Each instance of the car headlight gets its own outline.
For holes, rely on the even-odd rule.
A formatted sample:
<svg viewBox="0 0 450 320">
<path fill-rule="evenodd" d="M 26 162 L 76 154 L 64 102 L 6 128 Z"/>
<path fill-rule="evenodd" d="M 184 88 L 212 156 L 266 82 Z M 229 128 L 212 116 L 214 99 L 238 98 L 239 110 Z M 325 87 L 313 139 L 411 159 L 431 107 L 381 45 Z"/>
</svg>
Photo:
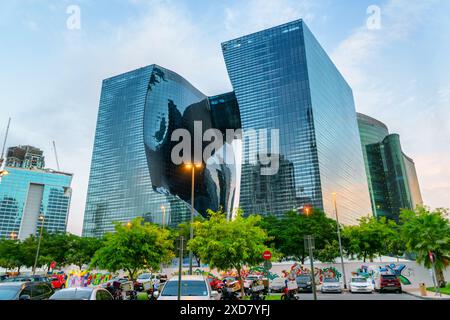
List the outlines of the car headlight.
<svg viewBox="0 0 450 320">
<path fill-rule="evenodd" d="M 313 282 L 309 281 L 308 280 L 307 285 L 311 285 L 312 283 Z"/>
</svg>

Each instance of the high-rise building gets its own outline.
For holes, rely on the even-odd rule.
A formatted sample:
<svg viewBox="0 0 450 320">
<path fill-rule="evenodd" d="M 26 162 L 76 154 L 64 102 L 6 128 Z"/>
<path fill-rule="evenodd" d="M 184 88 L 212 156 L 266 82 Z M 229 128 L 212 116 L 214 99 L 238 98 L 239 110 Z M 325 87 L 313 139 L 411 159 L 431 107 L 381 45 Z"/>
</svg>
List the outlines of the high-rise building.
<svg viewBox="0 0 450 320">
<path fill-rule="evenodd" d="M 238 102 L 244 135 L 243 150 L 243 159 L 247 159 L 249 154 L 257 153 L 258 145 L 247 143 L 246 130 L 273 129 L 280 130 L 280 160 L 285 164 L 276 176 L 268 179 L 255 176 L 254 168 L 244 164 L 242 170 L 240 200 L 240 207 L 248 214 L 268 214 L 283 215 L 286 211 L 309 205 L 322 209 L 334 218 L 333 193 L 337 193 L 340 221 L 347 224 L 355 224 L 359 218 L 372 213 L 362 150 L 359 135 L 352 90 L 319 43 L 302 20 L 299 20 L 222 43 L 222 48 L 231 82 Z M 284 185 L 282 189 L 277 189 L 277 185 Z"/>
<path fill-rule="evenodd" d="M 358 113 L 358 121 L 365 162 L 366 169 L 373 211 L 376 216 L 384 216 L 397 222 L 401 209 L 413 209 L 417 206 L 423 204 L 415 166 L 413 160 L 405 155 L 401 146 L 399 134 L 390 134 L 387 126 L 381 122 L 366 115 Z"/>
<path fill-rule="evenodd" d="M 9 173 L 0 180 L 0 239 L 7 238 L 24 239 L 31 235 L 36 235 L 43 224 L 39 216 L 43 216 L 44 229 L 48 232 L 66 232 L 71 196 L 71 186 L 72 174 L 60 172 L 44 168 L 43 151 L 29 146 L 25 147 L 15 147 L 8 150 L 5 170 Z"/>
<path fill-rule="evenodd" d="M 163 206 L 165 211 L 166 224 L 176 225 L 190 218 L 191 186 L 191 172 L 183 166 L 172 161 L 172 149 L 179 143 L 172 140 L 172 133 L 178 129 L 184 129 L 193 137 L 200 133 L 200 138 L 192 142 L 191 152 L 195 150 L 197 142 L 202 151 L 207 144 L 201 140 L 207 129 L 215 128 L 219 129 L 239 126 L 239 116 L 232 114 L 238 111 L 234 95 L 230 93 L 209 98 L 176 73 L 155 65 L 151 65 L 104 80 L 101 95 L 84 220 L 83 236 L 99 236 L 114 229 L 113 222 L 126 222 L 136 217 L 144 217 L 147 222 L 163 223 Z M 233 208 L 236 178 L 236 166 L 217 164 L 191 157 L 190 161 L 203 162 L 203 168 L 195 171 L 195 199 L 194 208 L 198 214 L 204 215 L 208 209 L 217 210 L 221 208 L 230 215 Z M 196 131 L 195 123 L 201 124 L 200 132 Z M 230 144 L 227 149 L 231 152 L 233 148 Z"/>
</svg>

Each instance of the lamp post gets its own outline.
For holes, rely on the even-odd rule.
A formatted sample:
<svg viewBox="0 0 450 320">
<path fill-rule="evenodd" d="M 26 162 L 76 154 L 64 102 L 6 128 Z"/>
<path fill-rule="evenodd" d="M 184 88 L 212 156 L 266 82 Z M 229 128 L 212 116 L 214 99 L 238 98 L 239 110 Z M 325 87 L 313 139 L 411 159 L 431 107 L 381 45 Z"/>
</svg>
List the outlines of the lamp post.
<svg viewBox="0 0 450 320">
<path fill-rule="evenodd" d="M 193 232 L 194 210 L 194 205 L 195 183 L 195 168 L 200 169 L 202 168 L 202 164 L 198 164 L 189 163 L 185 164 L 186 169 L 187 169 L 191 170 L 192 176 L 191 181 L 192 179 L 191 188 L 191 206 L 190 227 L 190 240 L 194 239 L 193 238 Z M 192 270 L 193 254 L 192 250 L 189 250 L 189 275 L 192 275 Z"/>
<path fill-rule="evenodd" d="M 35 260 L 33 268 L 33 275 L 35 275 L 37 264 L 40 248 L 43 231 L 43 230 L 45 219 L 44 215 L 40 215 L 39 218 L 39 219 L 41 222 L 41 226 L 40 233 L 37 250 L 36 253 Z"/>
<path fill-rule="evenodd" d="M 11 240 L 15 240 L 16 236 L 17 236 L 15 232 L 11 232 L 10 236 Z"/>
<path fill-rule="evenodd" d="M 347 286 L 345 269 L 343 257 L 343 251 L 341 239 L 340 228 L 338 216 L 337 203 L 337 193 L 333 193 L 333 200 L 336 218 L 337 226 L 337 232 L 339 244 L 340 255 L 342 272 L 343 273 L 344 289 L 347 289 Z"/>
<path fill-rule="evenodd" d="M 166 209 L 164 205 L 161 206 L 162 214 L 162 225 L 163 229 L 165 227 L 165 223 Z"/>
</svg>

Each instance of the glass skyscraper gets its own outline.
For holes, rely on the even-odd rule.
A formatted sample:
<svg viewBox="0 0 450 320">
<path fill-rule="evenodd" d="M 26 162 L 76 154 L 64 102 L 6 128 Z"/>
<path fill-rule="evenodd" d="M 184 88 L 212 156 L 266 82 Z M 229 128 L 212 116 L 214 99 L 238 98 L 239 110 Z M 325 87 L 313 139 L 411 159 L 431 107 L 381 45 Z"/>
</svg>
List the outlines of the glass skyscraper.
<svg viewBox="0 0 450 320">
<path fill-rule="evenodd" d="M 393 220 L 398 221 L 399 214 L 401 209 L 414 209 L 419 205 L 423 204 L 415 166 L 413 160 L 404 154 L 401 146 L 399 134 L 390 134 L 386 125 L 379 121 L 366 115 L 358 113 L 358 122 L 364 154 L 365 163 L 367 175 L 373 210 L 376 216 L 384 216 Z"/>
<path fill-rule="evenodd" d="M 36 162 L 29 161 L 27 165 L 16 161 L 17 167 L 7 166 L 8 175 L 1 178 L 0 185 L 0 238 L 17 238 L 22 240 L 31 235 L 38 233 L 42 223 L 39 217 L 44 216 L 44 229 L 48 232 L 66 232 L 71 196 L 71 188 L 72 174 L 65 173 L 43 168 L 37 168 L 33 165 L 38 163 L 40 167 L 44 165 L 43 158 Z M 12 158 L 7 158 L 7 163 L 11 164 L 14 162 Z"/>
<path fill-rule="evenodd" d="M 231 128 L 240 126 L 237 106 L 234 94 L 230 93 L 209 98 L 176 73 L 156 65 L 152 65 L 104 80 L 102 89 L 84 220 L 83 236 L 99 236 L 114 229 L 113 222 L 126 222 L 136 217 L 143 217 L 148 221 L 162 224 L 164 206 L 166 223 L 176 225 L 190 218 L 191 174 L 183 165 L 175 165 L 171 158 L 172 149 L 178 142 L 172 141 L 172 133 L 178 129 L 185 129 L 194 137 L 195 122 L 202 124 L 201 135 L 209 128 Z M 196 170 L 195 183 L 195 202 L 194 207 L 197 213 L 204 215 L 208 209 L 217 210 L 221 207 L 225 212 L 230 213 L 234 202 L 236 171 L 234 166 L 216 164 L 192 158 L 192 161 L 203 162 L 203 169 Z M 195 143 L 199 143 L 202 151 L 206 145 L 201 141 L 192 141 L 192 152 L 195 148 Z"/>
<path fill-rule="evenodd" d="M 346 224 L 356 224 L 358 218 L 372 213 L 352 91 L 350 87 L 302 20 L 289 23 L 223 43 L 222 48 L 227 68 L 239 107 L 242 125 L 244 131 L 243 154 L 244 161 L 248 158 L 248 154 L 257 152 L 258 146 L 247 142 L 245 130 L 278 129 L 280 134 L 280 169 L 275 176 L 261 178 L 255 165 L 244 163 L 242 167 L 240 206 L 248 214 L 269 214 L 282 215 L 287 211 L 309 205 L 322 209 L 334 218 L 332 194 L 337 193 L 340 221 Z"/>
</svg>

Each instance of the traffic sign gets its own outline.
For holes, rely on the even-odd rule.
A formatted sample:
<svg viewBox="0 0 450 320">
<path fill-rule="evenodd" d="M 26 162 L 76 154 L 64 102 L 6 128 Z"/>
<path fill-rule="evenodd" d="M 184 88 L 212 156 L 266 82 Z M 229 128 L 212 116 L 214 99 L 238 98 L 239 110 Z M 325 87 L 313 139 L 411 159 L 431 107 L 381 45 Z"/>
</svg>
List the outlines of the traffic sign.
<svg viewBox="0 0 450 320">
<path fill-rule="evenodd" d="M 263 254 L 263 259 L 266 260 L 270 260 L 272 258 L 272 254 L 271 252 L 267 250 L 267 252 L 266 250 Z"/>
<path fill-rule="evenodd" d="M 269 270 L 272 268 L 272 263 L 268 260 L 267 259 L 264 263 L 264 269 Z"/>
</svg>

